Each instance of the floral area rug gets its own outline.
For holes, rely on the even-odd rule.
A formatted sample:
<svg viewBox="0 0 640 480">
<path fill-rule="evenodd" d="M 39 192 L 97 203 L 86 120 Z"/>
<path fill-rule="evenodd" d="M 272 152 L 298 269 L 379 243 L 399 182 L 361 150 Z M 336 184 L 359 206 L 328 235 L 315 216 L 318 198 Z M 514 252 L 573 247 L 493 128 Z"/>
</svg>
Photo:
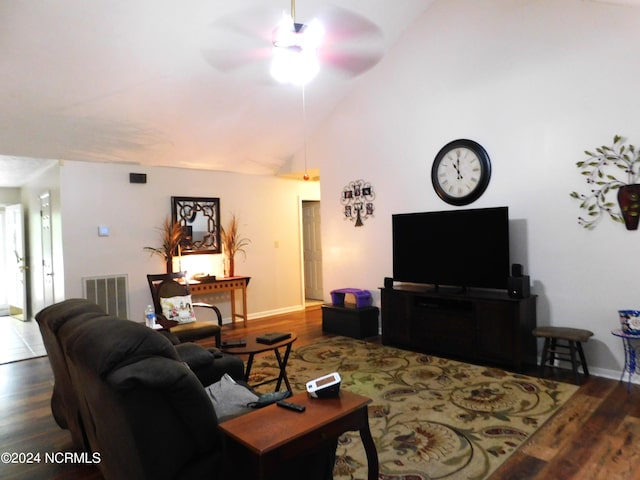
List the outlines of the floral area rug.
<svg viewBox="0 0 640 480">
<path fill-rule="evenodd" d="M 499 369 L 472 365 L 343 337 L 336 337 L 295 349 L 291 353 L 286 372 L 295 393 L 304 392 L 307 380 L 336 371 L 342 376 L 342 388 L 371 398 L 373 402 L 369 406 L 369 420 L 380 463 L 380 480 L 458 479 L 475 480 L 486 478 L 566 402 L 579 387 L 507 372 Z M 335 479 L 367 479 L 366 457 L 358 433 L 349 432 L 340 438 L 334 475 Z M 273 354 L 255 357 L 249 383 L 258 383 L 277 374 L 277 363 Z M 270 384 L 261 388 L 265 391 L 274 386 Z"/>
</svg>

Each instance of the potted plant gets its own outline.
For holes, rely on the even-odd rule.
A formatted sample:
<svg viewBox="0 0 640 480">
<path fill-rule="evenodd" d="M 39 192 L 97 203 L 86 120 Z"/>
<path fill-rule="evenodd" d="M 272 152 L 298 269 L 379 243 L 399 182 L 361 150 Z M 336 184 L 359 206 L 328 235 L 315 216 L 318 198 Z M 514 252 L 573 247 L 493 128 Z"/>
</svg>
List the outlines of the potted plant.
<svg viewBox="0 0 640 480">
<path fill-rule="evenodd" d="M 246 238 L 240 237 L 238 229 L 238 218 L 233 212 L 226 228 L 221 227 L 221 232 L 222 244 L 228 261 L 227 276 L 231 277 L 234 276 L 234 258 L 237 252 L 241 252 L 246 257 L 246 253 L 244 249 L 250 242 L 250 240 Z"/>
<path fill-rule="evenodd" d="M 626 139 L 616 134 L 612 146 L 601 146 L 596 148 L 594 152 L 586 151 L 587 159 L 576 163 L 582 174 L 591 188 L 589 194 L 581 194 L 577 192 L 571 192 L 570 196 L 581 201 L 580 208 L 586 210 L 587 217 L 578 217 L 579 224 L 588 229 L 592 229 L 597 225 L 603 214 L 608 214 L 611 219 L 618 222 L 624 223 L 628 230 L 637 230 L 640 217 L 640 186 L 637 182 L 640 176 L 640 150 L 633 145 L 626 145 Z M 616 204 L 609 198 L 609 194 L 617 190 L 617 196 L 619 212 L 616 208 Z M 626 181 L 621 180 L 615 175 L 626 174 Z"/>
<path fill-rule="evenodd" d="M 168 217 L 166 217 L 162 227 L 157 229 L 161 232 L 162 243 L 161 247 L 144 247 L 144 250 L 151 252 L 152 255 L 157 255 L 163 258 L 166 264 L 167 273 L 173 273 L 173 257 L 177 251 L 183 234 L 182 227 L 178 222 L 174 222 Z"/>
</svg>

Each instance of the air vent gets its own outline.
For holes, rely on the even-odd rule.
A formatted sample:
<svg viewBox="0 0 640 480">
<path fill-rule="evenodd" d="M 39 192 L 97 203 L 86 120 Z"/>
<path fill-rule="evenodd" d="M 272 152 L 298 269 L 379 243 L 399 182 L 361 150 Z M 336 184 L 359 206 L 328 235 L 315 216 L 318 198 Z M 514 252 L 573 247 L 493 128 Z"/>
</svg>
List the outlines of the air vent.
<svg viewBox="0 0 640 480">
<path fill-rule="evenodd" d="M 129 319 L 128 292 L 128 286 L 127 275 L 123 274 L 122 275 L 87 277 L 83 277 L 83 292 L 84 298 L 94 302 L 102 308 L 107 313 L 122 319 Z"/>
</svg>

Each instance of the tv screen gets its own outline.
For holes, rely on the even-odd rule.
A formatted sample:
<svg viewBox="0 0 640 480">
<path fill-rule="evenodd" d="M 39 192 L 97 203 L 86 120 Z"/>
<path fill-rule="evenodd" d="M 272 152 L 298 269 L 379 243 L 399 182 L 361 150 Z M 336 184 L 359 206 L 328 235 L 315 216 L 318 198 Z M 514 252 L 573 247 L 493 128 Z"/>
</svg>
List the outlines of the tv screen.
<svg viewBox="0 0 640 480">
<path fill-rule="evenodd" d="M 494 208 L 458 210 L 435 212 L 397 214 L 392 216 L 393 252 L 393 277 L 395 281 L 430 284 L 438 286 L 447 286 L 472 287 L 494 289 L 506 289 L 510 266 L 509 245 L 509 223 L 507 206 Z"/>
</svg>

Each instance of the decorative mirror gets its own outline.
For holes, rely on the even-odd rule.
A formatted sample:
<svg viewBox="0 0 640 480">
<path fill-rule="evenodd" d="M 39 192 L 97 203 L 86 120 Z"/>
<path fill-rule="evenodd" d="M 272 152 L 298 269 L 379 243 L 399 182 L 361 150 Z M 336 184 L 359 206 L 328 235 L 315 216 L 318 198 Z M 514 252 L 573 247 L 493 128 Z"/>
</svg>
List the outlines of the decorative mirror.
<svg viewBox="0 0 640 480">
<path fill-rule="evenodd" d="M 180 245 L 180 254 L 208 254 L 221 253 L 220 230 L 220 203 L 219 198 L 191 197 L 172 197 L 172 220 L 182 225 L 183 235 Z"/>
</svg>

